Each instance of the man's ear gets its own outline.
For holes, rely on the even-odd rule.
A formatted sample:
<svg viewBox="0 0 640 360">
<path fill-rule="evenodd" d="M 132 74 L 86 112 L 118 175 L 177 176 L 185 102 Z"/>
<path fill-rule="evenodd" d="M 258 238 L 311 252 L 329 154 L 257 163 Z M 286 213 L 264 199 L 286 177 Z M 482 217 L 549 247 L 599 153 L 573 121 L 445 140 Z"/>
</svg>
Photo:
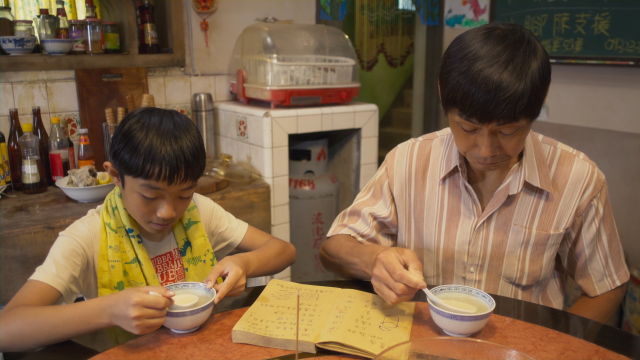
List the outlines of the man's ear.
<svg viewBox="0 0 640 360">
<path fill-rule="evenodd" d="M 122 187 L 122 182 L 120 178 L 120 175 L 111 162 L 107 161 L 103 163 L 103 166 L 105 170 L 109 175 L 116 186 Z"/>
</svg>

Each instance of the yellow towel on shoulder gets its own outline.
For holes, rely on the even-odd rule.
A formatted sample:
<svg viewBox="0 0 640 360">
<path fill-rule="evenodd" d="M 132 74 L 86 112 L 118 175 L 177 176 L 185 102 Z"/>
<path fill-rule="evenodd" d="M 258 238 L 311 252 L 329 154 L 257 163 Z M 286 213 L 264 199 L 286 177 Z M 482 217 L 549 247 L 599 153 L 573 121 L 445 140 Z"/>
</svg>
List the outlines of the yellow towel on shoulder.
<svg viewBox="0 0 640 360">
<path fill-rule="evenodd" d="M 101 236 L 97 275 L 98 279 L 98 295 L 102 296 L 117 293 L 131 287 L 152 286 L 160 286 L 153 264 L 149 257 L 138 229 L 138 225 L 125 208 L 120 187 L 116 186 L 106 197 L 101 212 Z M 204 281 L 217 261 L 195 204 L 193 201 L 180 219 L 173 226 L 173 232 L 178 246 L 185 272 L 185 281 L 200 282 Z M 133 335 L 126 336 L 118 331 L 115 335 L 114 341 L 119 344 L 131 339 Z M 218 283 L 223 280 L 219 278 Z"/>
</svg>

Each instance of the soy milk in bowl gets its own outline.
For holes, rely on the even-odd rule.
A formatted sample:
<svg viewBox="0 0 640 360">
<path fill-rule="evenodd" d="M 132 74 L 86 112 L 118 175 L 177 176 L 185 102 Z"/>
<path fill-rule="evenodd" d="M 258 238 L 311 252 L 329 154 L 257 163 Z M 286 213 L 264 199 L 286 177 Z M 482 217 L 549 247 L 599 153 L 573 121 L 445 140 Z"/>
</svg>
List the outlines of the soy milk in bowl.
<svg viewBox="0 0 640 360">
<path fill-rule="evenodd" d="M 438 308 L 429 300 L 428 301 L 431 315 L 435 323 L 447 334 L 451 336 L 462 337 L 468 336 L 482 329 L 489 319 L 495 307 L 495 301 L 490 295 L 480 290 L 471 287 L 459 285 L 443 285 L 431 289 L 431 292 L 441 300 L 453 306 L 467 308 L 469 304 L 477 310 L 472 314 L 461 314 Z"/>
</svg>

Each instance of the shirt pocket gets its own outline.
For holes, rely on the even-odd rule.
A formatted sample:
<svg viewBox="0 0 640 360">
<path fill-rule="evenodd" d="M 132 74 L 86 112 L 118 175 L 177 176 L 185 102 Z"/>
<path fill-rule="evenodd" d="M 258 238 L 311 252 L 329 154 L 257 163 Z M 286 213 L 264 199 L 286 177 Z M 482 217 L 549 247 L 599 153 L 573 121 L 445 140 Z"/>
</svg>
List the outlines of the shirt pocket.
<svg viewBox="0 0 640 360">
<path fill-rule="evenodd" d="M 504 256 L 504 261 L 502 269 L 498 274 L 501 279 L 511 284 L 519 287 L 530 286 L 549 279 L 555 266 L 555 258 L 565 233 L 562 231 L 553 232 L 539 231 L 531 229 L 526 229 L 517 225 L 512 225 L 509 236 L 508 242 Z"/>
</svg>

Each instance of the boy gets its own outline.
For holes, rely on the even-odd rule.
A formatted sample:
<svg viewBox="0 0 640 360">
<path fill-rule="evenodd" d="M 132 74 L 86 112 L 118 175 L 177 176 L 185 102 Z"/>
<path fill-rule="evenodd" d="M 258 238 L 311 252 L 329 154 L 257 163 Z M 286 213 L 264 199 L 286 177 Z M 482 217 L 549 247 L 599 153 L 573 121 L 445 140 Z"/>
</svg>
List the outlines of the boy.
<svg viewBox="0 0 640 360">
<path fill-rule="evenodd" d="M 185 281 L 205 282 L 217 291 L 216 303 L 226 296 L 239 295 L 244 289 L 247 278 L 277 273 L 295 262 L 295 248 L 290 244 L 269 235 L 237 219 L 206 197 L 194 193 L 197 181 L 204 172 L 206 155 L 201 134 L 190 119 L 175 111 L 144 107 L 127 115 L 113 136 L 109 159 L 104 165 L 116 186 L 101 205 L 60 233 L 45 261 L 0 313 L 0 350 L 13 352 L 36 348 L 85 335 L 78 341 L 101 352 L 136 335 L 146 334 L 159 328 L 165 321 L 166 308 L 171 305 L 173 293 L 167 290 L 164 285 Z M 77 294 L 82 294 L 87 301 L 74 303 Z M 227 256 L 235 248 L 240 254 Z M 226 277 L 221 284 L 214 281 L 220 277 Z M 162 297 L 150 295 L 151 290 Z"/>
<path fill-rule="evenodd" d="M 440 98 L 451 127 L 403 143 L 390 152 L 374 177 L 361 192 L 351 206 L 336 219 L 321 250 L 321 258 L 325 266 L 343 276 L 370 279 L 377 293 L 391 304 L 409 300 L 427 284 L 459 284 L 479 288 L 489 293 L 521 299 L 561 309 L 563 305 L 566 276 L 571 276 L 585 293 L 568 311 L 605 323 L 621 302 L 629 276 L 610 205 L 604 175 L 585 155 L 565 145 L 531 131 L 532 122 L 538 117 L 551 83 L 551 67 L 547 53 L 530 31 L 513 24 L 492 23 L 465 32 L 454 40 L 443 56 L 439 76 Z"/>
</svg>

